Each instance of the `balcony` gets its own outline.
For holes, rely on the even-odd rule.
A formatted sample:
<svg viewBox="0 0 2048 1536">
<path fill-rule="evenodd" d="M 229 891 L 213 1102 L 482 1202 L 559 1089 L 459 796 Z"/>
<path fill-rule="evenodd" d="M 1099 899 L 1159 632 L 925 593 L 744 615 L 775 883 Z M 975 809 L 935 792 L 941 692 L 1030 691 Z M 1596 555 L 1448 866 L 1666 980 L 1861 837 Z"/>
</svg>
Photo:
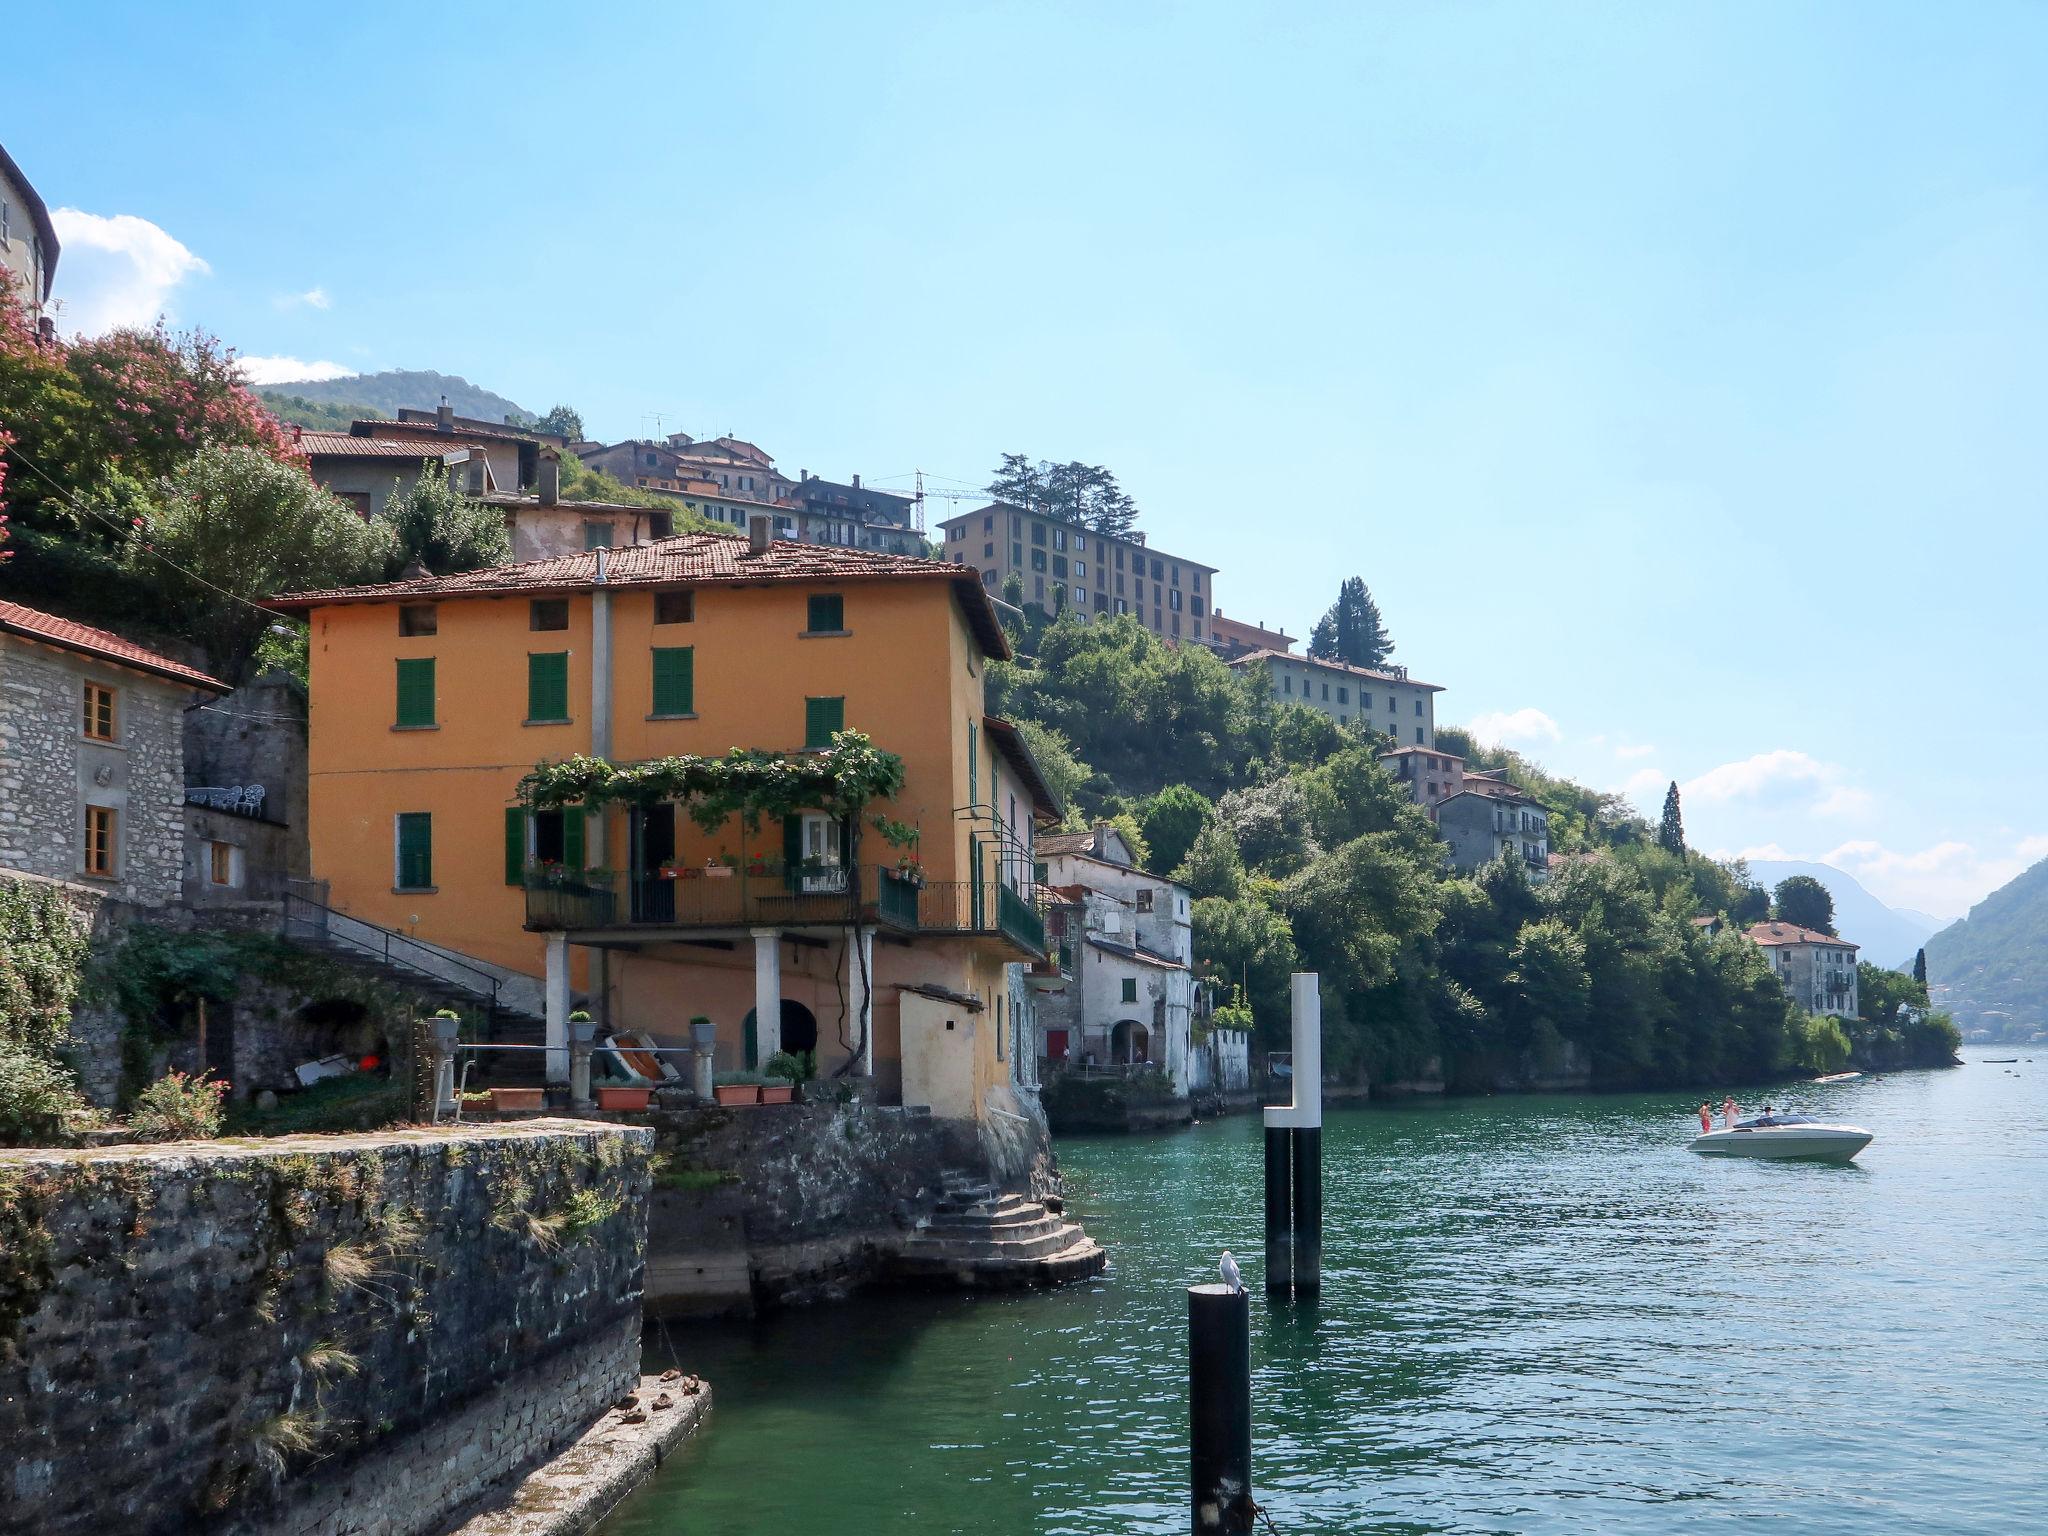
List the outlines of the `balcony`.
<svg viewBox="0 0 2048 1536">
<path fill-rule="evenodd" d="M 529 877 L 526 886 L 526 929 L 533 931 L 639 930 L 652 935 L 664 930 L 739 930 L 754 927 L 843 927 L 859 922 L 908 934 L 996 938 L 1022 951 L 1022 958 L 1037 959 L 1045 954 L 1044 919 L 1031 901 L 1000 882 L 925 882 L 891 867 L 863 866 L 855 873 L 842 865 L 806 866 L 790 872 L 778 862 L 758 861 L 724 872 L 686 867 L 668 875 L 623 875 L 599 871 Z"/>
</svg>

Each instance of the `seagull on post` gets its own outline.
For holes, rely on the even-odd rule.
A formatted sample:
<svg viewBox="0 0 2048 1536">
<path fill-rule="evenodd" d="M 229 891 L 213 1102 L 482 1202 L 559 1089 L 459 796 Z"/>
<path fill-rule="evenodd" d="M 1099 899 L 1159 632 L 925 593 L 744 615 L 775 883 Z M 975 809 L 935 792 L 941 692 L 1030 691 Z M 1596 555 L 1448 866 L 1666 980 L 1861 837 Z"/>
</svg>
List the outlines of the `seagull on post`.
<svg viewBox="0 0 2048 1536">
<path fill-rule="evenodd" d="M 1223 1283 L 1235 1293 L 1242 1293 L 1244 1289 L 1240 1270 L 1232 1254 L 1227 1250 L 1222 1254 L 1219 1266 L 1219 1272 Z"/>
</svg>

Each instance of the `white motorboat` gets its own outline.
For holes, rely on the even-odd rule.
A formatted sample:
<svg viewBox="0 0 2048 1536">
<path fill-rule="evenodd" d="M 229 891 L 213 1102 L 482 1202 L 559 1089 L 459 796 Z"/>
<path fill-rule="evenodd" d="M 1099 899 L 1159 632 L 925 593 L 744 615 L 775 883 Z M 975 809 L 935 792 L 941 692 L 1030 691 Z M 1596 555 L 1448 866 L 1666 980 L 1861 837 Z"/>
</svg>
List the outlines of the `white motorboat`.
<svg viewBox="0 0 2048 1536">
<path fill-rule="evenodd" d="M 1871 1132 L 1860 1127 L 1822 1122 L 1794 1113 L 1774 1113 L 1738 1120 L 1733 1127 L 1701 1134 L 1690 1143 L 1690 1150 L 1703 1155 L 1773 1159 L 1797 1159 L 1849 1162 L 1874 1139 Z"/>
</svg>

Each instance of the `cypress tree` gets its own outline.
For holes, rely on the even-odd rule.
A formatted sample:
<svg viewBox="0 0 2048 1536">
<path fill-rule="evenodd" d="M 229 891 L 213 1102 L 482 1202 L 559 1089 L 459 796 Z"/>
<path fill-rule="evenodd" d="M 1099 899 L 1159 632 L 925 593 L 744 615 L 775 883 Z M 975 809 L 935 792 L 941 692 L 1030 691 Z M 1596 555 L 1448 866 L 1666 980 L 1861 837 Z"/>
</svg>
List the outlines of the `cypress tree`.
<svg viewBox="0 0 2048 1536">
<path fill-rule="evenodd" d="M 1657 840 L 1660 847 L 1681 857 L 1685 856 L 1685 839 L 1678 786 L 1673 780 L 1669 786 L 1664 802 Z"/>
<path fill-rule="evenodd" d="M 1912 972 L 1913 979 L 1924 988 L 1927 982 L 1927 963 L 1924 947 L 1917 950 L 1913 965 Z"/>
</svg>

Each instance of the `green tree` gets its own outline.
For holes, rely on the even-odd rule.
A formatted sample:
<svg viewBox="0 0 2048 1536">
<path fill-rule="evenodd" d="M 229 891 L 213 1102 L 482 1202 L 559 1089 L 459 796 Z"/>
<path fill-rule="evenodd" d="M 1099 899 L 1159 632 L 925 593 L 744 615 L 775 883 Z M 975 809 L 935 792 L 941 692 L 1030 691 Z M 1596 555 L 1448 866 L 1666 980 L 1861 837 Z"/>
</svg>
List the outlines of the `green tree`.
<svg viewBox="0 0 2048 1536">
<path fill-rule="evenodd" d="M 507 563 L 512 559 L 510 541 L 503 512 L 456 490 L 434 461 L 427 461 L 411 488 L 394 488 L 382 513 L 395 541 L 387 560 L 387 575 L 394 578 L 415 559 L 433 575 L 445 576 Z"/>
<path fill-rule="evenodd" d="M 1116 537 L 1128 537 L 1135 529 L 1137 514 L 1135 503 L 1106 468 L 1072 461 L 1062 464 L 1044 460 L 1033 462 L 1027 455 L 1006 453 L 987 490 L 996 499 Z"/>
<path fill-rule="evenodd" d="M 1657 845 L 1682 859 L 1686 856 L 1686 848 L 1679 790 L 1675 780 L 1668 786 L 1657 836 Z"/>
<path fill-rule="evenodd" d="M 1916 951 L 1912 969 L 1912 978 L 1924 988 L 1927 983 L 1927 965 L 1925 948 L 1923 947 Z"/>
<path fill-rule="evenodd" d="M 1071 744 L 1060 730 L 1030 719 L 1017 721 L 1019 732 L 1050 787 L 1071 818 L 1076 812 L 1078 798 L 1094 771 L 1074 754 Z"/>
<path fill-rule="evenodd" d="M 1194 953 L 1204 968 L 1242 986 L 1260 1024 L 1262 1041 L 1270 1048 L 1285 1045 L 1290 1008 L 1290 975 L 1297 967 L 1297 951 L 1287 919 L 1259 900 L 1208 898 L 1193 903 L 1192 922 Z"/>
<path fill-rule="evenodd" d="M 1181 862 L 1173 871 L 1173 879 L 1187 886 L 1194 899 L 1213 898 L 1236 899 L 1244 894 L 1246 874 L 1235 840 L 1228 828 L 1212 819 L 1203 826 Z"/>
<path fill-rule="evenodd" d="M 1395 646 L 1375 602 L 1360 576 L 1344 579 L 1337 600 L 1312 629 L 1307 653 L 1312 657 L 1366 667 L 1378 667 L 1392 655 Z"/>
<path fill-rule="evenodd" d="M 1140 824 L 1155 866 L 1163 871 L 1171 871 L 1179 867 L 1199 835 L 1215 818 L 1215 806 L 1208 798 L 1184 784 L 1171 784 L 1145 802 L 1140 817 Z"/>
<path fill-rule="evenodd" d="M 1835 935 L 1833 899 L 1825 885 L 1811 875 L 1795 874 L 1780 882 L 1774 892 L 1776 916 L 1781 921 L 1829 935 Z"/>
<path fill-rule="evenodd" d="M 203 447 L 171 480 L 125 555 L 134 569 L 160 592 L 164 616 L 205 648 L 213 670 L 233 681 L 245 675 L 257 643 L 275 617 L 253 606 L 260 600 L 281 593 L 348 585 L 377 578 L 394 544 L 389 526 L 378 520 L 364 521 L 348 505 L 314 484 L 304 472 L 245 445 Z"/>
<path fill-rule="evenodd" d="M 541 431 L 560 435 L 569 439 L 572 443 L 584 439 L 583 421 L 578 411 L 567 405 L 558 404 L 535 420 L 534 426 Z"/>
</svg>

